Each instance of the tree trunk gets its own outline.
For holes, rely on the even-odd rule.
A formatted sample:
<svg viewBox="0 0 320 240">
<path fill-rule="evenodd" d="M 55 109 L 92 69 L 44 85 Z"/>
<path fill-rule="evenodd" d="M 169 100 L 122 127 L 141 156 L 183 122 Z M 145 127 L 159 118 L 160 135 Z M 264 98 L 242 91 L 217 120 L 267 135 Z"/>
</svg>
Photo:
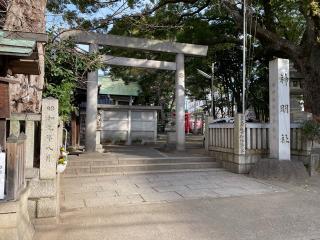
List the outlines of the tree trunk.
<svg viewBox="0 0 320 240">
<path fill-rule="evenodd" d="M 320 46 L 314 46 L 311 51 L 309 56 L 305 57 L 303 60 L 299 58 L 299 66 L 300 70 L 304 77 L 304 79 L 302 87 L 304 91 L 305 111 L 312 112 L 315 116 L 320 117 L 320 67 L 319 63 L 320 55 Z"/>
<path fill-rule="evenodd" d="M 32 112 L 36 113 L 40 112 L 41 108 L 42 91 L 44 83 L 44 51 L 43 44 L 37 43 L 37 48 L 39 55 L 39 65 L 41 74 L 39 76 L 18 74 L 12 77 L 20 81 L 20 84 L 10 84 L 11 112 Z M 47 0 L 11 0 L 7 12 L 4 27 L 5 30 L 41 33 L 45 33 L 45 12 Z"/>
</svg>

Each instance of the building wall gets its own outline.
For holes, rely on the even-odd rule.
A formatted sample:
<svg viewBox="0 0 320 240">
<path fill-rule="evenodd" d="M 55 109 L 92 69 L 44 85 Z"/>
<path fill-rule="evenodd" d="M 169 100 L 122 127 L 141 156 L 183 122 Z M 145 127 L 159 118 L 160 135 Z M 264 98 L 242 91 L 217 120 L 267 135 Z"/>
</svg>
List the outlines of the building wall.
<svg viewBox="0 0 320 240">
<path fill-rule="evenodd" d="M 120 141 L 127 141 L 129 133 L 131 127 L 131 140 L 134 141 L 142 140 L 145 141 L 155 141 L 154 137 L 156 133 L 157 129 L 157 123 L 156 114 L 152 111 L 138 111 L 140 110 L 131 111 L 131 120 L 129 114 L 129 110 L 104 110 L 102 114 L 102 122 L 101 129 L 102 127 L 101 136 L 101 142 Z"/>
<path fill-rule="evenodd" d="M 99 112 L 98 131 L 100 131 L 100 137 L 101 135 L 100 143 L 117 143 L 124 142 L 131 145 L 131 142 L 155 142 L 157 137 L 157 111 L 160 109 L 157 107 L 150 107 L 128 106 L 120 106 L 104 105 L 100 105 Z M 85 136 L 85 113 L 81 112 L 80 128 L 81 130 L 81 142 L 84 142 Z"/>
</svg>

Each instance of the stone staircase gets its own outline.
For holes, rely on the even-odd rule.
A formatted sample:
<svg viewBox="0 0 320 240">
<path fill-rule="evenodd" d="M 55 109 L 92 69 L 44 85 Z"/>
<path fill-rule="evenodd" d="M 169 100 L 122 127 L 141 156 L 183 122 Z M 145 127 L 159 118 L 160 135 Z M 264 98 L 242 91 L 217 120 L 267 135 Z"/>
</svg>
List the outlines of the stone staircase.
<svg viewBox="0 0 320 240">
<path fill-rule="evenodd" d="M 213 160 L 212 157 L 202 156 L 189 156 L 151 157 L 135 157 L 127 158 L 117 157 L 110 154 L 103 153 L 101 154 L 83 154 L 79 156 L 72 156 L 69 158 L 68 165 L 64 173 L 64 177 L 87 176 L 103 175 L 122 174 L 142 173 L 165 172 L 190 171 L 204 171 L 217 169 L 219 167 L 218 163 Z"/>
</svg>

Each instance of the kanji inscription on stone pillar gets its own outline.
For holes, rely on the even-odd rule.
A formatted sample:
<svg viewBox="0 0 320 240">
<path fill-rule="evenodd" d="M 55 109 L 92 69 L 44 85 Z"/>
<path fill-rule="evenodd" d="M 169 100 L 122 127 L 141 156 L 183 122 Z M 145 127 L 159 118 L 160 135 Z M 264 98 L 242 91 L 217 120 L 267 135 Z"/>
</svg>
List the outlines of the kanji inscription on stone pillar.
<svg viewBox="0 0 320 240">
<path fill-rule="evenodd" d="M 40 179 L 52 179 L 56 177 L 56 166 L 58 155 L 57 147 L 58 141 L 58 100 L 53 98 L 47 98 L 42 100 L 42 108 L 41 131 L 41 137 L 40 160 Z"/>
<path fill-rule="evenodd" d="M 289 73 L 289 60 L 285 59 L 275 59 L 269 63 L 269 90 L 270 124 L 269 134 L 270 152 L 270 157 L 275 158 L 281 160 L 290 160 L 290 96 Z"/>
<path fill-rule="evenodd" d="M 245 132 L 246 128 L 245 125 L 245 118 L 243 114 L 238 114 L 235 116 L 234 129 L 234 153 L 238 155 L 244 155 L 245 153 Z"/>
</svg>

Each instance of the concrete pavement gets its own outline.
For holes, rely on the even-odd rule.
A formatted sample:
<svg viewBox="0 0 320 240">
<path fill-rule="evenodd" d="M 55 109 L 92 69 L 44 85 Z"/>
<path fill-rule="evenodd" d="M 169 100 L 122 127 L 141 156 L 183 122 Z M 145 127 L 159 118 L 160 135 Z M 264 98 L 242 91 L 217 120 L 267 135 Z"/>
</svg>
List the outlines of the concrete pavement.
<svg viewBox="0 0 320 240">
<path fill-rule="evenodd" d="M 242 175 L 233 174 L 221 169 L 215 169 L 207 171 L 196 171 L 161 173 L 150 173 L 122 175 L 67 177 L 61 179 L 61 215 L 59 224 L 37 224 L 35 240 L 182 240 L 320 240 L 320 176 L 314 176 L 309 183 L 301 185 L 286 184 L 278 182 L 262 181 Z M 156 151 L 133 151 L 129 148 L 115 148 L 109 155 L 119 161 L 124 158 L 158 157 L 162 154 L 166 156 L 171 153 L 160 153 Z M 185 156 L 191 156 L 187 151 Z"/>
<path fill-rule="evenodd" d="M 221 169 L 211 171 L 146 174 L 120 175 L 87 177 L 67 178 L 61 179 L 61 207 L 62 211 L 71 211 L 75 209 L 98 207 L 106 207 L 116 205 L 123 205 L 142 204 L 181 201 L 193 199 L 199 199 L 208 197 L 213 198 L 219 198 L 233 196 L 251 195 L 285 191 L 283 188 L 266 183 L 240 175 L 233 174 Z"/>
<path fill-rule="evenodd" d="M 261 194 L 257 195 L 216 198 L 209 198 L 179 201 L 167 203 L 158 203 L 127 205 L 117 205 L 101 208 L 89 208 L 62 213 L 60 225 L 54 226 L 46 226 L 38 227 L 36 239 L 53 240 L 57 239 L 62 240 L 123 240 L 127 239 L 134 240 L 191 240 L 269 240 L 313 240 L 320 239 L 320 213 L 319 192 L 302 187 L 297 187 L 286 192 Z"/>
</svg>

